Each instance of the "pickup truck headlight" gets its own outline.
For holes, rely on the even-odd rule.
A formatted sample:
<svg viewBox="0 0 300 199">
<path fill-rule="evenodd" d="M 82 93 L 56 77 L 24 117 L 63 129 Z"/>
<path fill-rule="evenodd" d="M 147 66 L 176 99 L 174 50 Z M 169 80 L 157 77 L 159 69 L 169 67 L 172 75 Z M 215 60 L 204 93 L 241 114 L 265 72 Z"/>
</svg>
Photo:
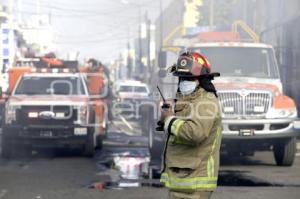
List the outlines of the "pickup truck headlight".
<svg viewBox="0 0 300 199">
<path fill-rule="evenodd" d="M 87 121 L 88 111 L 86 106 L 78 106 L 77 108 L 78 114 L 77 112 L 78 118 L 78 123 L 82 124 L 83 122 L 84 124 L 88 122 Z"/>
<path fill-rule="evenodd" d="M 283 118 L 297 118 L 297 110 L 296 108 L 282 109 L 277 109 L 271 108 L 268 112 L 266 116 L 268 119 Z"/>
<path fill-rule="evenodd" d="M 16 110 L 20 108 L 19 106 L 15 106 L 7 104 L 5 108 L 5 122 L 6 124 L 10 124 L 14 121 L 16 120 Z"/>
</svg>

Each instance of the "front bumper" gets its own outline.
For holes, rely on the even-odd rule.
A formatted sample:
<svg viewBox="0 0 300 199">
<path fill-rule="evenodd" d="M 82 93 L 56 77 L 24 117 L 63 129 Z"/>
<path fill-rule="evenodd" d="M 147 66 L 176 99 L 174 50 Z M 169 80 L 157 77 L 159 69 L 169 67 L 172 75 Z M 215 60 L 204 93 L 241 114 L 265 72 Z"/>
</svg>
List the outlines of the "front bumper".
<svg viewBox="0 0 300 199">
<path fill-rule="evenodd" d="M 298 121 L 295 119 L 222 119 L 222 131 L 223 139 L 262 139 L 283 138 L 294 137 L 299 135 L 299 130 L 296 129 L 296 127 L 300 126 Z"/>
<path fill-rule="evenodd" d="M 45 148 L 50 147 L 56 147 L 75 146 L 83 145 L 87 142 L 88 136 L 88 128 L 77 125 L 71 126 L 46 126 L 42 125 L 26 126 L 26 127 L 18 125 L 13 125 L 9 126 L 7 125 L 3 127 L 3 136 L 9 137 L 12 142 L 32 145 L 32 146 Z M 86 129 L 86 133 L 75 132 L 76 127 L 78 129 Z"/>
</svg>

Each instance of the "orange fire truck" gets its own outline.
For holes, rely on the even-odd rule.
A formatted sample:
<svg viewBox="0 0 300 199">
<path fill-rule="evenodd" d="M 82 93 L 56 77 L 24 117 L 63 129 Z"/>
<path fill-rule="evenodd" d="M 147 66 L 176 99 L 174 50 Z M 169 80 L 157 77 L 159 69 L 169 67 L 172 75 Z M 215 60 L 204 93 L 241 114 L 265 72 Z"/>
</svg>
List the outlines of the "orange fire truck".
<svg viewBox="0 0 300 199">
<path fill-rule="evenodd" d="M 106 131 L 106 105 L 99 93 L 104 87 L 104 80 L 101 71 L 94 71 L 90 73 L 89 68 L 79 68 L 77 61 L 65 61 L 52 58 L 43 58 L 23 60 L 17 62 L 16 66 L 12 68 L 8 71 L 9 81 L 9 88 L 5 103 L 5 110 L 3 115 L 2 134 L 2 156 L 7 159 L 13 155 L 14 150 L 22 150 L 31 152 L 33 148 L 59 148 L 63 147 L 80 148 L 85 155 L 92 156 L 96 147 L 102 148 L 102 141 Z"/>
</svg>

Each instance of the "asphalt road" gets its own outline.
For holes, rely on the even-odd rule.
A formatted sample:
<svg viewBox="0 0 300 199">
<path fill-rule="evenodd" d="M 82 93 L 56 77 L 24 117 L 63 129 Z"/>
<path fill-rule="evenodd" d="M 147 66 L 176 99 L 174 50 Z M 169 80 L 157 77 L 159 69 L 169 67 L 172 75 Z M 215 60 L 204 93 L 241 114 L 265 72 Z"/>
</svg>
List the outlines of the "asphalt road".
<svg viewBox="0 0 300 199">
<path fill-rule="evenodd" d="M 144 186 L 132 188 L 120 188 L 112 184 L 108 184 L 106 189 L 97 188 L 93 187 L 101 182 L 108 182 L 120 179 L 121 168 L 117 165 L 111 162 L 121 157 L 146 157 L 149 155 L 144 147 L 147 142 L 147 138 L 140 138 L 135 124 L 131 124 L 134 130 L 124 137 L 117 135 L 122 131 L 132 129 L 127 124 L 117 123 L 111 129 L 117 133 L 113 137 L 114 141 L 108 140 L 102 152 L 99 150 L 94 158 L 90 158 L 80 157 L 76 151 L 40 151 L 30 156 L 24 156 L 21 154 L 13 159 L 9 160 L 0 159 L 0 199 L 53 199 L 68 198 L 72 199 L 93 198 L 106 198 L 110 199 L 117 198 L 127 199 L 136 198 L 156 199 L 161 198 L 167 198 L 167 190 L 163 188 L 154 186 Z M 213 199 L 234 199 L 232 198 L 255 199 L 267 198 L 274 199 L 295 199 L 299 198 L 300 192 L 300 154 L 297 154 L 296 162 L 293 167 L 277 167 L 270 152 L 258 153 L 253 157 L 229 159 L 223 156 L 220 174 L 219 186 L 217 190 L 213 195 Z M 118 146 L 118 143 L 130 145 L 131 147 Z M 299 151 L 300 147 L 298 143 Z"/>
</svg>

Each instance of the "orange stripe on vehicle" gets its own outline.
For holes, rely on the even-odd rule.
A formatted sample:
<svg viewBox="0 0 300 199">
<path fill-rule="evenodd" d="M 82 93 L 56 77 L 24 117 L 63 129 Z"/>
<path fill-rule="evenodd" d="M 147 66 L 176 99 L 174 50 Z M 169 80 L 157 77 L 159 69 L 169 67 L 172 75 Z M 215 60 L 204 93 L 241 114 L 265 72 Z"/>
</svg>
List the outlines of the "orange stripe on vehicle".
<svg viewBox="0 0 300 199">
<path fill-rule="evenodd" d="M 294 100 L 287 96 L 279 95 L 281 96 L 274 97 L 273 107 L 277 109 L 291 108 L 295 108 L 296 106 Z"/>
<path fill-rule="evenodd" d="M 20 77 L 24 74 L 26 73 L 30 73 L 32 68 L 33 67 L 14 67 L 8 70 L 8 72 L 9 91 L 11 93 L 13 90 L 15 86 L 15 85 Z"/>
</svg>

